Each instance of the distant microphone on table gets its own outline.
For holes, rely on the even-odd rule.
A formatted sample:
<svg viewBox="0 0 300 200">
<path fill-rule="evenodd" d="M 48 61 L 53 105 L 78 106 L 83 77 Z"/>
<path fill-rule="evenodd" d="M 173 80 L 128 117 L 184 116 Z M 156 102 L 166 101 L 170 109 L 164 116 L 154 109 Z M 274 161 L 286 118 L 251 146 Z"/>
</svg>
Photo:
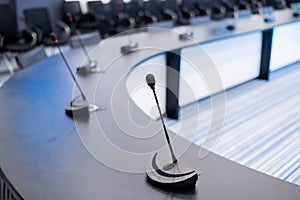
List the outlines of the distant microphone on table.
<svg viewBox="0 0 300 200">
<path fill-rule="evenodd" d="M 237 24 L 239 16 L 238 12 L 238 8 L 234 7 L 233 16 L 233 18 L 230 22 L 226 27 L 228 30 L 232 31 L 236 29 Z"/>
<path fill-rule="evenodd" d="M 194 188 L 199 175 L 197 171 L 193 168 L 178 160 L 175 155 L 171 143 L 165 124 L 161 111 L 158 100 L 155 90 L 155 76 L 149 73 L 146 77 L 146 81 L 149 87 L 152 89 L 157 106 L 160 115 L 160 119 L 164 130 L 165 135 L 171 155 L 172 162 L 165 162 L 161 165 L 157 163 L 157 157 L 158 153 L 156 152 L 147 168 L 147 175 L 148 181 L 158 187 L 163 188 Z"/>
<path fill-rule="evenodd" d="M 271 6 L 264 6 L 266 7 L 261 6 L 260 11 L 264 18 L 264 22 L 269 23 L 273 22 L 274 20 L 275 22 L 275 17 L 273 15 L 274 8 Z"/>
<path fill-rule="evenodd" d="M 129 37 L 128 41 L 129 39 L 129 43 L 126 45 L 121 46 L 120 50 L 122 54 L 125 54 L 136 51 L 138 47 L 138 43 L 137 42 L 133 42 Z"/>
<path fill-rule="evenodd" d="M 67 13 L 67 16 L 70 23 L 74 28 L 76 32 L 76 35 L 78 39 L 79 44 L 85 55 L 88 61 L 88 63 L 84 65 L 77 68 L 77 73 L 81 75 L 86 75 L 92 73 L 99 72 L 103 72 L 98 68 L 97 67 L 97 62 L 92 60 L 89 55 L 84 44 L 82 40 L 80 31 L 76 29 L 76 25 L 74 24 L 74 20 L 72 15 L 71 13 Z"/>
<path fill-rule="evenodd" d="M 80 93 L 80 96 L 75 97 L 70 103 L 66 105 L 65 110 L 67 115 L 71 117 L 77 117 L 75 116 L 81 117 L 85 117 L 89 116 L 89 112 L 99 110 L 99 107 L 95 105 L 89 104 L 84 94 L 69 65 L 59 45 L 58 44 L 59 42 L 55 33 L 51 33 L 50 36 L 50 38 L 57 47 L 62 58 L 70 74 Z"/>
<path fill-rule="evenodd" d="M 183 33 L 179 34 L 179 40 L 183 41 L 188 40 L 192 38 L 193 38 L 194 33 L 192 29 L 190 27 L 186 29 Z"/>
<path fill-rule="evenodd" d="M 294 2 L 296 3 L 292 3 L 291 2 L 290 7 L 293 11 L 293 16 L 295 17 L 299 17 L 300 11 L 300 2 Z"/>
</svg>

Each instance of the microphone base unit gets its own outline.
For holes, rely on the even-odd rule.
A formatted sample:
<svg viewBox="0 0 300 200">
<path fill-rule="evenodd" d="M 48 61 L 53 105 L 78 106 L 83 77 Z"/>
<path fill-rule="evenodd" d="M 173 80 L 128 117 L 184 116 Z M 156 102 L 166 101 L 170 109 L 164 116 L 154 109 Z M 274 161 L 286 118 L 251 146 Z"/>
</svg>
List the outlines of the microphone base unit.
<svg viewBox="0 0 300 200">
<path fill-rule="evenodd" d="M 274 21 L 275 21 L 275 17 L 273 16 L 274 8 L 271 6 L 267 6 L 260 8 L 260 11 L 259 11 L 262 15 L 264 19 L 265 24 L 266 23 L 270 23 Z"/>
<path fill-rule="evenodd" d="M 185 32 L 180 34 L 179 36 L 179 40 L 182 41 L 188 40 L 192 38 L 193 38 L 194 33 L 192 32 L 194 31 L 187 31 Z"/>
<path fill-rule="evenodd" d="M 275 21 L 275 17 L 273 16 L 267 16 L 265 17 L 264 18 L 264 22 L 266 23 L 270 23 L 274 21 Z"/>
<path fill-rule="evenodd" d="M 295 17 L 299 17 L 300 11 L 300 2 L 295 2 L 297 3 L 291 3 L 290 6 L 293 11 L 293 16 Z"/>
<path fill-rule="evenodd" d="M 131 43 L 127 45 L 121 46 L 120 50 L 122 54 L 126 54 L 137 50 L 138 44 L 137 42 L 133 42 L 135 43 Z"/>
<path fill-rule="evenodd" d="M 159 188 L 164 189 L 190 189 L 195 188 L 196 183 L 200 174 L 197 170 L 191 167 L 185 163 L 179 160 L 178 159 L 176 163 L 159 163 L 157 157 L 158 153 L 156 153 L 152 158 L 152 159 L 146 169 L 147 179 L 149 183 Z"/>
<path fill-rule="evenodd" d="M 226 28 L 231 31 L 235 30 L 236 29 L 236 25 L 235 24 L 231 24 L 226 27 Z"/>
<path fill-rule="evenodd" d="M 65 106 L 65 111 L 68 116 L 72 118 L 76 117 L 77 118 L 85 118 L 89 117 L 89 113 L 92 112 L 102 109 L 97 106 L 98 105 L 90 104 L 80 96 L 76 96 L 71 102 Z"/>
<path fill-rule="evenodd" d="M 234 31 L 237 27 L 239 17 L 238 12 L 235 12 L 233 13 L 234 17 L 230 19 L 228 19 L 228 21 L 226 23 L 226 29 L 230 31 Z"/>
<path fill-rule="evenodd" d="M 96 61 L 92 61 L 87 64 L 77 68 L 77 74 L 82 75 L 87 75 L 93 73 L 97 73 L 104 72 L 99 68 L 97 67 L 97 63 Z"/>
</svg>

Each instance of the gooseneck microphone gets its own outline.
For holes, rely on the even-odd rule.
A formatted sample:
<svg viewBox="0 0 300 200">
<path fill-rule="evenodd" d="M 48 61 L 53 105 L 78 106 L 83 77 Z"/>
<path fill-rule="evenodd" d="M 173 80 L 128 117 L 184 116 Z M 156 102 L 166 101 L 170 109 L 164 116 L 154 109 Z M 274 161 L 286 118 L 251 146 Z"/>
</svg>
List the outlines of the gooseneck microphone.
<svg viewBox="0 0 300 200">
<path fill-rule="evenodd" d="M 89 116 L 89 112 L 95 111 L 99 110 L 99 107 L 95 105 L 91 104 L 90 106 L 88 102 L 87 103 L 86 97 L 83 92 L 71 69 L 69 64 L 60 47 L 58 43 L 60 43 L 59 42 L 55 33 L 51 33 L 50 35 L 50 39 L 51 39 L 58 49 L 63 61 L 67 68 L 80 93 L 80 96 L 75 97 L 70 103 L 66 105 L 65 110 L 67 115 L 73 118 L 74 117 L 80 117 L 80 118 Z"/>
<path fill-rule="evenodd" d="M 58 42 L 59 42 L 55 33 L 51 33 L 50 36 L 50 38 L 57 47 L 62 58 L 72 78 L 80 92 L 81 96 L 82 96 L 83 100 L 86 100 L 86 98 L 80 86 L 73 73 L 72 72 L 72 71 L 69 64 L 66 59 L 59 45 L 58 46 Z"/>
<path fill-rule="evenodd" d="M 153 74 L 148 74 L 146 77 L 146 81 L 149 87 L 152 89 L 155 99 L 158 109 L 160 116 L 160 117 L 163 127 L 166 139 L 171 153 L 172 158 L 172 162 L 175 163 L 177 162 L 177 159 L 175 155 L 172 147 L 171 144 L 167 130 L 165 124 L 161 111 L 160 107 L 156 93 L 155 88 L 155 78 Z"/>
<path fill-rule="evenodd" d="M 81 37 L 80 31 L 76 29 L 76 26 L 73 17 L 71 13 L 67 13 L 67 16 L 70 23 L 72 27 L 74 27 L 78 41 L 78 42 L 86 57 L 89 63 L 77 68 L 77 73 L 81 75 L 86 75 L 90 73 L 96 72 L 100 72 L 102 71 L 97 68 L 97 63 L 96 61 L 92 61 L 91 57 L 90 57 L 84 44 Z"/>
<path fill-rule="evenodd" d="M 163 161 L 157 159 L 158 155 L 158 151 L 151 159 L 149 166 L 148 164 L 146 172 L 148 181 L 155 186 L 164 189 L 170 189 L 178 188 L 176 189 L 187 188 L 194 188 L 197 180 L 198 180 L 198 171 L 181 161 L 177 159 L 174 153 L 168 133 L 165 124 L 161 111 L 158 100 L 155 90 L 155 76 L 149 73 L 146 77 L 146 81 L 149 87 L 152 89 L 158 109 L 160 116 L 161 121 L 164 129 L 165 137 L 166 137 L 171 154 L 172 158 L 172 163 L 163 160 Z"/>
<path fill-rule="evenodd" d="M 92 61 L 89 55 L 88 54 L 88 53 L 84 44 L 81 38 L 81 34 L 80 34 L 79 30 L 76 30 L 76 34 L 78 38 L 79 43 L 81 47 L 82 48 L 84 53 L 87 58 L 89 63 L 95 63 L 95 61 Z M 92 66 L 95 67 L 97 66 Z"/>
</svg>

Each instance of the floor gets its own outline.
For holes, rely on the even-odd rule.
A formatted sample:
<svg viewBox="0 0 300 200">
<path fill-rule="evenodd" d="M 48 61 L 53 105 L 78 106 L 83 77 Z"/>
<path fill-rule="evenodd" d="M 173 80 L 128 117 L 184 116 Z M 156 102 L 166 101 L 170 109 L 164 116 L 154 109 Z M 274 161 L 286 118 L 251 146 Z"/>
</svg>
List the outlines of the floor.
<svg viewBox="0 0 300 200">
<path fill-rule="evenodd" d="M 225 113 L 225 117 L 218 119 L 224 121 L 220 134 L 212 134 L 208 127 L 214 127 L 214 124 L 210 124 L 212 113 L 211 99 L 208 98 L 181 108 L 181 114 L 185 115 L 178 120 L 167 120 L 168 128 L 197 145 L 204 147 L 208 146 L 211 151 L 233 161 L 270 175 L 295 184 L 300 185 L 300 63 L 296 63 L 292 65 L 271 73 L 270 81 L 260 80 L 254 80 L 226 91 Z"/>
</svg>

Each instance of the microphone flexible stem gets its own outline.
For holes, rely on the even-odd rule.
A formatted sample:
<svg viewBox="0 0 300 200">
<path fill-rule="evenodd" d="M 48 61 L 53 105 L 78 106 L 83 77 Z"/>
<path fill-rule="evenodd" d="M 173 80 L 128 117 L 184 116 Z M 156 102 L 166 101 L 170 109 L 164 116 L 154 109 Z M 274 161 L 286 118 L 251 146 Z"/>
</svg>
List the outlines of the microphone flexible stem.
<svg viewBox="0 0 300 200">
<path fill-rule="evenodd" d="M 57 46 L 61 56 L 65 63 L 74 81 L 80 92 L 83 99 L 84 100 L 86 100 L 86 98 L 84 94 L 79 85 L 79 84 L 76 79 L 73 73 L 72 72 L 70 67 L 64 55 L 61 50 L 60 46 L 58 44 Z"/>
<path fill-rule="evenodd" d="M 152 89 L 154 94 L 155 100 L 158 107 L 159 112 L 161 121 L 164 129 L 164 131 L 168 144 L 171 154 L 172 158 L 172 162 L 175 163 L 177 162 L 177 159 L 173 151 L 173 148 L 172 148 L 168 133 L 166 128 L 165 123 L 163 119 L 163 118 L 159 104 L 155 90 L 156 89 Z"/>
<path fill-rule="evenodd" d="M 83 43 L 82 39 L 81 38 L 80 32 L 77 30 L 76 32 L 80 45 L 82 48 L 90 64 L 92 62 L 89 56 L 84 44 Z"/>
</svg>

